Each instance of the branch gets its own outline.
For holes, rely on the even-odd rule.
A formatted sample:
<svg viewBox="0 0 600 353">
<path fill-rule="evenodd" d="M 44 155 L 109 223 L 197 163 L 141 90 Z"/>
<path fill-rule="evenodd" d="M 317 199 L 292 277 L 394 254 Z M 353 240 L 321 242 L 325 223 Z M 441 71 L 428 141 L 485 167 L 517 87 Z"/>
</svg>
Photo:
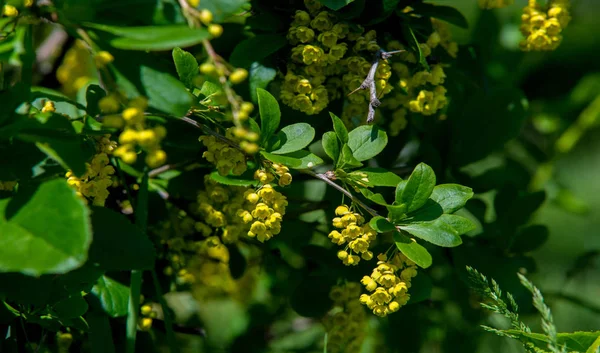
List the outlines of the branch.
<svg viewBox="0 0 600 353">
<path fill-rule="evenodd" d="M 230 71 L 225 64 L 223 58 L 217 54 L 209 40 L 205 39 L 202 44 L 211 60 L 217 69 L 219 76 L 219 81 L 223 87 L 225 93 L 232 110 L 232 114 L 234 119 L 234 124 L 238 127 L 240 125 L 239 116 L 240 104 L 235 93 L 229 85 L 226 74 Z M 194 8 L 190 6 L 187 0 L 178 0 L 179 4 L 183 11 L 184 17 L 188 20 L 188 24 L 193 28 L 198 28 L 201 26 L 200 13 Z"/>
<path fill-rule="evenodd" d="M 369 89 L 370 96 L 369 109 L 367 119 L 367 123 L 373 122 L 375 117 L 375 108 L 379 106 L 381 103 L 377 97 L 377 93 L 376 89 L 375 78 L 376 73 L 380 60 L 386 60 L 394 54 L 399 53 L 405 50 L 400 50 L 387 52 L 380 48 L 375 54 L 372 63 L 372 65 L 366 77 L 359 87 L 353 91 L 348 94 L 349 96 L 359 90 Z"/>
<path fill-rule="evenodd" d="M 306 169 L 307 170 L 301 170 L 301 172 L 305 173 L 323 181 L 329 185 L 333 187 L 342 193 L 347 196 L 354 202 L 364 209 L 373 216 L 378 216 L 377 212 L 373 209 L 368 206 L 356 197 L 350 193 L 350 192 L 334 182 L 325 174 L 320 174 L 322 173 L 317 174 L 310 170 Z"/>
</svg>

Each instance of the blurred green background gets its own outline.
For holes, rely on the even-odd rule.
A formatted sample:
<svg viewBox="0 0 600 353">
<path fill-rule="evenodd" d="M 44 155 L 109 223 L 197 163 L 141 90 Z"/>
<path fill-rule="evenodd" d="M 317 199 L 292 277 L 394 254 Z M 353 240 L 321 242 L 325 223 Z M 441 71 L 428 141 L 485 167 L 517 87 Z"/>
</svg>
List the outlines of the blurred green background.
<svg viewBox="0 0 600 353">
<path fill-rule="evenodd" d="M 533 218 L 532 223 L 544 224 L 549 228 L 550 236 L 546 243 L 532 254 L 537 263 L 537 272 L 528 276 L 541 290 L 550 304 L 558 331 L 569 332 L 584 330 L 599 330 L 600 323 L 600 257 L 594 256 L 600 249 L 600 130 L 596 123 L 584 133 L 571 151 L 555 159 L 553 180 L 544 186 L 549 197 Z M 456 6 L 468 19 L 471 27 L 469 31 L 454 28 L 456 39 L 462 44 L 468 44 L 477 34 L 474 25 L 483 16 L 488 21 L 494 21 L 495 15 L 500 25 L 500 35 L 497 42 L 499 57 L 488 65 L 488 71 L 517 81 L 530 101 L 530 120 L 540 119 L 536 114 L 536 110 L 552 115 L 555 122 L 563 126 L 574 123 L 583 107 L 569 111 L 563 108 L 579 97 L 586 96 L 586 105 L 600 96 L 600 40 L 597 16 L 600 12 L 600 0 L 572 0 L 572 21 L 564 32 L 564 40 L 555 52 L 517 54 L 514 67 L 502 61 L 514 52 L 520 36 L 518 28 L 523 7 L 528 3 L 524 0 L 516 0 L 514 5 L 500 10 L 493 10 L 493 16 L 487 11 L 481 11 L 472 0 L 453 1 L 439 1 L 435 3 Z M 524 352 L 520 343 L 488 334 L 481 343 L 479 352 Z M 539 316 L 525 316 L 525 320 L 535 332 L 540 330 Z M 564 188 L 570 191 L 574 200 L 558 200 L 557 188 Z M 573 212 L 567 209 L 573 202 L 588 209 L 584 212 Z M 567 277 L 567 272 L 579 262 L 587 265 L 572 271 Z M 598 121 L 600 112 L 597 108 L 592 113 Z M 579 305 L 576 300 L 582 300 L 587 306 Z M 532 168 L 538 167 L 535 163 L 531 163 Z M 587 252 L 591 256 L 582 258 Z"/>
</svg>

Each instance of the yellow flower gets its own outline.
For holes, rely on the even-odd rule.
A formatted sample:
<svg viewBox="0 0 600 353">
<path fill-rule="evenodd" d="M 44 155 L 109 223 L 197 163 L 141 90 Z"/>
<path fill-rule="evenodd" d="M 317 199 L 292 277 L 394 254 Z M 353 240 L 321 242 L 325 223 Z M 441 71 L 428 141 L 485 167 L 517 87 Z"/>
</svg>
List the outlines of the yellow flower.
<svg viewBox="0 0 600 353">
<path fill-rule="evenodd" d="M 14 17 L 18 15 L 18 10 L 12 5 L 5 4 L 3 8 L 3 15 L 7 17 Z"/>
<path fill-rule="evenodd" d="M 230 74 L 229 78 L 230 82 L 234 84 L 238 84 L 244 81 L 248 76 L 248 71 L 242 68 L 237 68 Z"/>
</svg>

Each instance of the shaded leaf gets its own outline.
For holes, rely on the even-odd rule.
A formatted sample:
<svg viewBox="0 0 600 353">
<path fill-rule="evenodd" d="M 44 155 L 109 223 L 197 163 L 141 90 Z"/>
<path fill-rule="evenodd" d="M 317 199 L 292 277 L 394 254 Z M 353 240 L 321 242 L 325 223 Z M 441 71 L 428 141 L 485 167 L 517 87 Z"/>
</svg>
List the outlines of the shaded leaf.
<svg viewBox="0 0 600 353">
<path fill-rule="evenodd" d="M 140 229 L 131 223 L 125 216 L 108 209 L 100 207 L 92 207 L 92 222 L 94 233 L 94 239 L 89 251 L 90 261 L 98 263 L 103 269 L 108 270 L 150 269 L 154 267 L 155 254 L 155 250 L 153 245 Z"/>
<path fill-rule="evenodd" d="M 231 64 L 237 67 L 249 68 L 254 62 L 258 62 L 279 50 L 287 44 L 287 40 L 284 35 L 270 34 L 265 34 L 261 35 L 257 35 L 251 38 L 239 42 L 233 50 L 229 60 Z"/>
<path fill-rule="evenodd" d="M 395 231 L 396 229 L 395 225 L 391 223 L 385 218 L 380 216 L 376 216 L 371 219 L 369 223 L 370 226 L 379 233 L 384 233 L 392 231 Z"/>
<path fill-rule="evenodd" d="M 255 62 L 250 66 L 249 75 L 249 86 L 251 99 L 254 103 L 258 103 L 257 88 L 266 89 L 268 85 L 276 76 L 276 70 L 272 68 L 264 66 L 259 63 Z"/>
<path fill-rule="evenodd" d="M 462 13 L 455 8 L 450 6 L 437 5 L 426 3 L 421 2 L 413 4 L 414 12 L 420 15 L 427 17 L 431 17 L 439 19 L 447 22 L 462 28 L 468 28 L 468 23 L 466 19 Z"/>
<path fill-rule="evenodd" d="M 169 74 L 143 65 L 140 70 L 140 78 L 148 100 L 148 105 L 153 108 L 172 115 L 176 117 L 181 117 L 185 115 L 191 107 L 193 102 L 192 96 L 181 82 Z"/>
<path fill-rule="evenodd" d="M 191 28 L 186 25 L 149 26 L 135 27 L 122 27 L 91 23 L 87 23 L 83 26 L 108 33 L 115 36 L 108 40 L 109 44 L 116 48 L 128 50 L 155 51 L 171 50 L 176 47 L 186 47 L 198 44 L 204 39 L 208 39 L 210 35 L 206 29 L 200 28 Z"/>
<path fill-rule="evenodd" d="M 340 156 L 338 160 L 337 167 L 341 169 L 361 167 L 362 163 L 355 158 L 350 147 L 346 144 L 345 143 L 342 147 Z"/>
<path fill-rule="evenodd" d="M 89 213 L 82 200 L 77 197 L 74 190 L 68 186 L 65 180 L 57 179 L 40 184 L 37 189 L 22 187 L 12 201 L 7 199 L 0 201 L 0 211 L 4 210 L 0 217 L 0 271 L 7 272 L 20 272 L 31 275 L 38 275 L 46 273 L 64 273 L 79 267 L 86 261 L 88 249 L 92 240 L 89 219 Z"/>
<path fill-rule="evenodd" d="M 299 167 L 302 165 L 302 161 L 300 159 L 286 156 L 284 155 L 278 155 L 269 153 L 264 151 L 260 151 L 260 154 L 265 158 L 275 163 L 282 164 L 292 168 Z"/>
</svg>

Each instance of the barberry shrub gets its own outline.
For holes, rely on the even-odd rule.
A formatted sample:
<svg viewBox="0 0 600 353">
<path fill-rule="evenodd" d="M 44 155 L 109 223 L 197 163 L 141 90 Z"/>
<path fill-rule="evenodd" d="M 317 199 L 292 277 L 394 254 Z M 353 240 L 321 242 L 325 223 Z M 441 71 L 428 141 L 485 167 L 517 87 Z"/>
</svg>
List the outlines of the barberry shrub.
<svg viewBox="0 0 600 353">
<path fill-rule="evenodd" d="M 510 319 L 511 329 L 484 328 L 499 335 L 519 339 L 531 352 L 598 352 L 600 332 L 558 334 L 549 309 L 538 290 L 520 274 L 521 288 L 516 273 L 535 270 L 530 254 L 548 239 L 548 228 L 528 222 L 545 199 L 544 185 L 552 180 L 552 163 L 542 159 L 539 168 L 530 168 L 528 158 L 537 158 L 528 141 L 514 142 L 529 115 L 529 103 L 515 80 L 502 77 L 511 61 L 499 62 L 490 43 L 500 30 L 488 28 L 497 8 L 516 6 L 510 0 L 478 0 L 483 18 L 476 24 L 474 42 L 460 45 L 452 38 L 455 28 L 469 28 L 467 19 L 454 7 L 415 0 L 164 0 L 160 1 L 60 0 L 0 0 L 0 308 L 0 352 L 247 352 L 320 351 L 330 352 L 431 351 L 474 352 L 486 333 L 476 326 L 488 318 L 470 302 L 468 280 L 488 301 L 483 306 Z M 512 47 L 523 52 L 556 50 L 570 21 L 570 0 L 530 1 L 522 11 L 519 37 Z M 556 145 L 556 154 L 569 152 L 597 113 L 597 98 L 574 125 L 543 140 Z M 534 294 L 533 305 L 541 312 L 543 333 L 536 334 L 518 318 L 518 303 L 531 312 L 526 288 Z M 534 120 L 538 134 L 551 129 L 551 121 Z M 554 199 L 573 208 L 565 188 Z M 498 278 L 491 284 L 470 265 Z M 498 283 L 511 289 L 507 305 Z"/>
</svg>

